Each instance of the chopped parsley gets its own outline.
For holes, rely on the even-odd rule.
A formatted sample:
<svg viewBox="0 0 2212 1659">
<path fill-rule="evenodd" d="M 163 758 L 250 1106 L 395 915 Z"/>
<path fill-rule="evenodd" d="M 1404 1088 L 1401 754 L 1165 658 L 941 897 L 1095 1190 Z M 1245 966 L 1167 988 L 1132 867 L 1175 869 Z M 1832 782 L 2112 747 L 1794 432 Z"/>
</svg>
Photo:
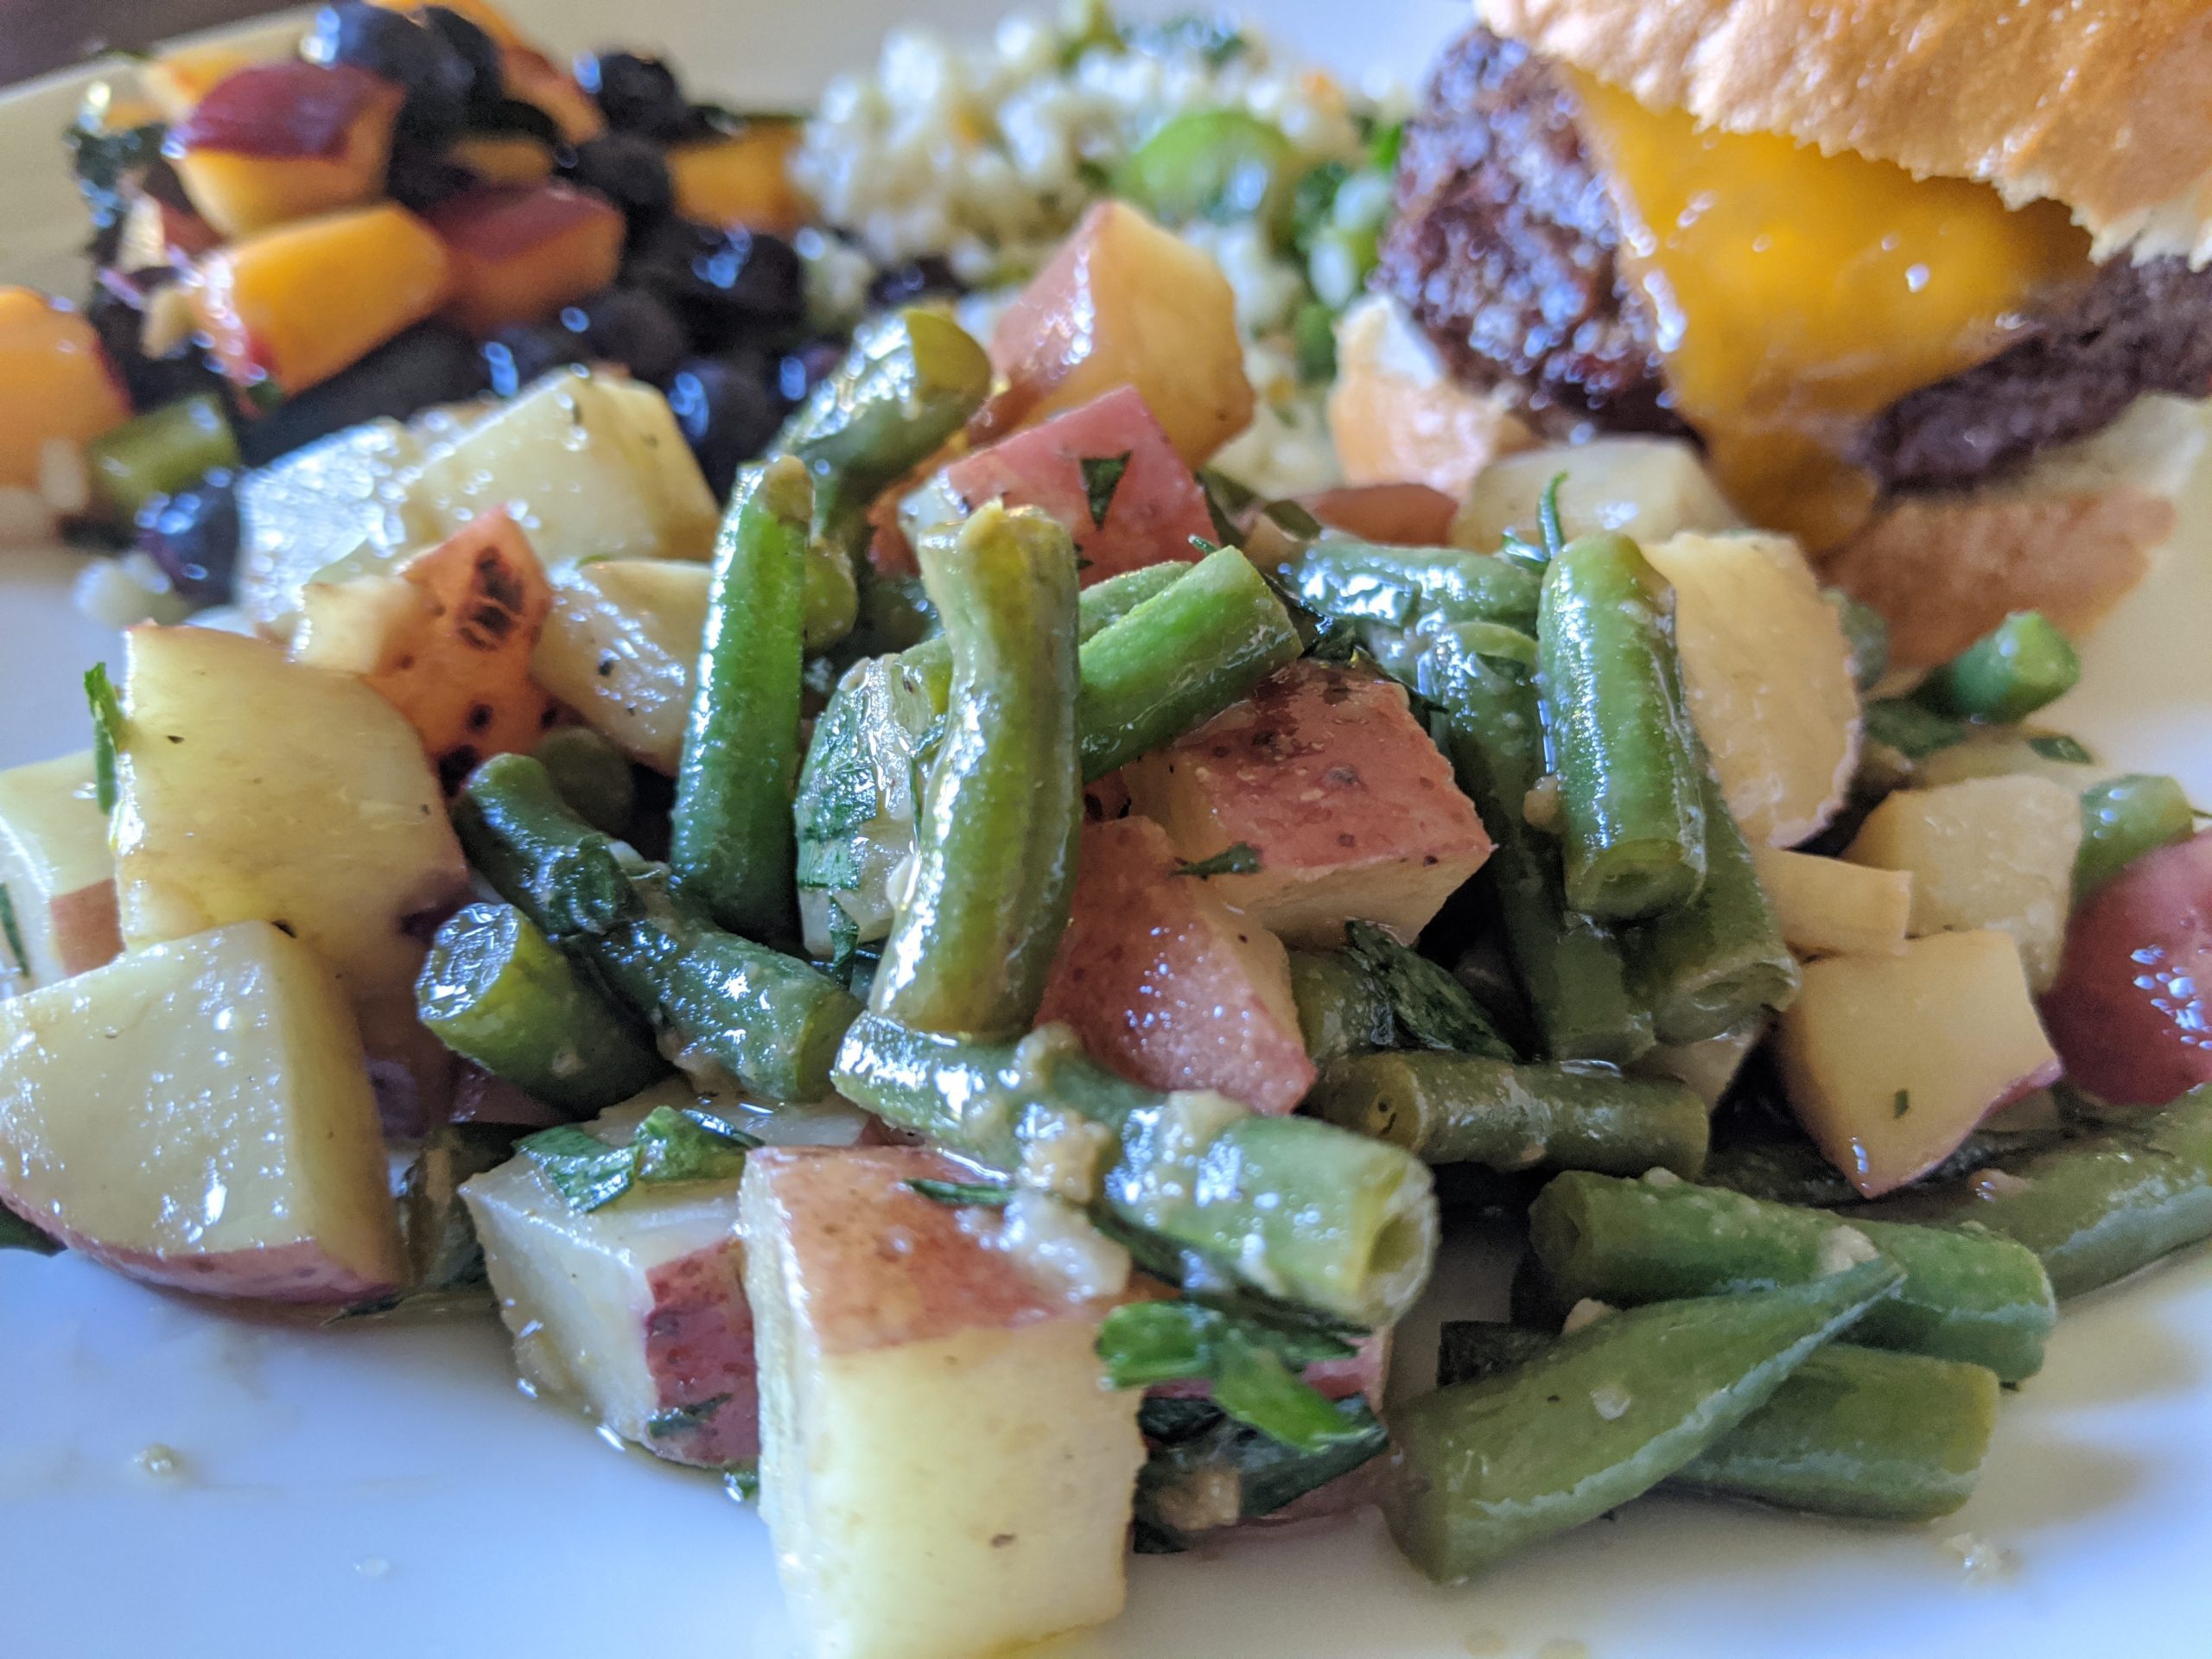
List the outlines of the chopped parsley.
<svg viewBox="0 0 2212 1659">
<path fill-rule="evenodd" d="M 1373 923 L 1356 919 L 1347 924 L 1345 955 L 1375 982 L 1405 1034 L 1421 1047 L 1512 1061 L 1519 1058 L 1468 989 L 1447 970 L 1403 944 Z"/>
<path fill-rule="evenodd" d="M 1261 873 L 1264 867 L 1258 851 L 1248 842 L 1239 842 L 1209 857 L 1179 864 L 1173 873 L 1175 876 L 1204 879 L 1225 875 L 1249 875 Z"/>
<path fill-rule="evenodd" d="M 688 1433 L 705 1426 L 732 1397 L 728 1392 L 694 1402 L 671 1407 L 655 1414 L 647 1420 L 645 1428 L 648 1438 L 654 1440 L 668 1439 Z"/>
<path fill-rule="evenodd" d="M 922 1197 L 947 1206 L 1002 1207 L 1010 1203 L 1014 1192 L 1013 1186 L 998 1183 L 945 1181 L 918 1177 L 903 1183 Z"/>
<path fill-rule="evenodd" d="M 726 1179 L 741 1173 L 746 1152 L 760 1143 L 725 1125 L 707 1121 L 702 1114 L 663 1106 L 646 1114 L 629 1144 L 612 1147 L 577 1125 L 560 1125 L 528 1137 L 519 1146 L 573 1211 L 587 1214 L 618 1199 L 636 1185 Z"/>
<path fill-rule="evenodd" d="M 1124 450 L 1119 455 L 1083 458 L 1079 462 L 1090 520 L 1094 528 L 1103 527 L 1111 508 L 1112 503 L 1132 458 L 1133 451 Z"/>
<path fill-rule="evenodd" d="M 86 671 L 84 683 L 92 720 L 96 799 L 102 812 L 111 813 L 117 803 L 118 791 L 117 774 L 118 758 L 124 741 L 124 715 L 104 662 Z"/>
<path fill-rule="evenodd" d="M 2093 753 L 2075 738 L 2063 734 L 2041 734 L 2027 739 L 2028 747 L 2041 758 L 2057 763 L 2071 765 L 2091 765 L 2095 760 Z"/>
</svg>

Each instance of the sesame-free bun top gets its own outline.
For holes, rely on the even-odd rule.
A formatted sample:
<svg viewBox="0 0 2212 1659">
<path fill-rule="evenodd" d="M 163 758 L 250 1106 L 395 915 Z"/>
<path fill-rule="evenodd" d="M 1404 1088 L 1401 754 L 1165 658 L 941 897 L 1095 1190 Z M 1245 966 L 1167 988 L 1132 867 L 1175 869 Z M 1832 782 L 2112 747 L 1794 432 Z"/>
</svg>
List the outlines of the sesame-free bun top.
<svg viewBox="0 0 2212 1659">
<path fill-rule="evenodd" d="M 2094 239 L 2094 257 L 2186 255 L 2196 266 L 2212 261 L 2212 0 L 1474 0 L 1478 16 L 1493 31 L 1630 92 L 1649 106 L 1686 109 L 1703 124 L 1736 132 L 1771 132 L 1901 165 L 1916 175 L 1974 179 L 1995 187 L 2012 207 L 2045 198 L 2063 202 Z"/>
</svg>

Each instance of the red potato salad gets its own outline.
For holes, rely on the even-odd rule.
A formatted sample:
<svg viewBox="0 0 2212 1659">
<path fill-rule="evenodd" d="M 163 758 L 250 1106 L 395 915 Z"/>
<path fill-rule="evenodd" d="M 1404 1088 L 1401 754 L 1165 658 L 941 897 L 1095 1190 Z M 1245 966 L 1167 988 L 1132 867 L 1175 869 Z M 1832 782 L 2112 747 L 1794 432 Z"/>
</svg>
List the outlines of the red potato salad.
<svg viewBox="0 0 2212 1659">
<path fill-rule="evenodd" d="M 947 63 L 990 147 L 990 99 L 1179 74 L 1180 103 L 1136 94 L 1068 141 L 1079 186 L 1013 204 L 906 176 L 849 86 L 809 119 L 696 103 L 662 60 L 612 50 L 562 66 L 486 0 L 323 9 L 288 57 L 180 49 L 105 84 L 70 137 L 96 232 L 89 299 L 0 290 L 0 361 L 25 395 L 0 412 L 0 534 L 93 540 L 84 601 L 127 631 L 86 679 L 90 747 L 0 774 L 0 1246 L 79 1254 L 143 1282 L 334 1321 L 503 1319 L 522 1377 L 620 1440 L 758 1501 L 804 1645 L 815 1659 L 965 1659 L 1114 1619 L 1132 1556 L 1380 1506 L 1410 1560 L 1447 1583 L 1662 1485 L 1857 1521 L 1929 1521 L 1973 1492 L 2000 1398 L 2037 1372 L 2061 1304 L 2212 1235 L 2212 833 L 2172 778 L 2113 772 L 2057 725 L 2081 619 L 2008 602 L 1941 656 L 1890 657 L 1930 626 L 1846 592 L 1831 545 L 1745 483 L 1743 444 L 1682 429 L 1562 442 L 1455 381 L 1387 264 L 1435 165 L 1436 99 L 1414 115 L 1271 61 L 1258 35 L 1217 19 L 1126 24 L 1095 7 Z M 1439 1354 L 1397 1332 L 1474 1210 L 1525 1241 L 1509 1323 L 1447 1322 Z"/>
</svg>

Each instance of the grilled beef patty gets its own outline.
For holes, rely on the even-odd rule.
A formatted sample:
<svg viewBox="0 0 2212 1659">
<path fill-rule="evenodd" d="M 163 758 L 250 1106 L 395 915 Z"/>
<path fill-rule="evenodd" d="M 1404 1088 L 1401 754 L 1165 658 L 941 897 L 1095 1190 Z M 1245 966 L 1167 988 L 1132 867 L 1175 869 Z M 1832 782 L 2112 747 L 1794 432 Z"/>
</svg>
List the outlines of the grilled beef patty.
<svg viewBox="0 0 2212 1659">
<path fill-rule="evenodd" d="M 1618 269 L 1619 225 L 1605 184 L 1577 130 L 1574 101 L 1556 74 L 1524 48 L 1475 27 L 1447 48 L 1401 149 L 1395 218 L 1374 283 L 1402 303 L 1466 383 L 1508 389 L 1531 426 L 1554 438 L 1595 430 L 1679 434 L 1687 430 L 1670 408 L 1649 308 Z M 2011 346 L 1980 365 L 1904 397 L 1867 423 L 1853 455 L 1892 489 L 1961 487 L 2028 459 L 2043 448 L 2099 431 L 2146 391 L 2202 396 L 2212 388 L 2212 276 L 2171 257 L 2101 266 L 2092 281 L 2024 324 Z"/>
</svg>

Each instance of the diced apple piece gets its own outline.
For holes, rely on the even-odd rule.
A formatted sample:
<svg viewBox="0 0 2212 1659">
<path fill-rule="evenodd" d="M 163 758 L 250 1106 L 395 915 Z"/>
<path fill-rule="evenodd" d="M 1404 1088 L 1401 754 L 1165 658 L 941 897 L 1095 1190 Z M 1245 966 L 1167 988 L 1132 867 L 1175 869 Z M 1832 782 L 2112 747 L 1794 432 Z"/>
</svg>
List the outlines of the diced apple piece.
<svg viewBox="0 0 2212 1659">
<path fill-rule="evenodd" d="M 554 718 L 554 705 L 532 677 L 531 664 L 550 604 L 550 586 L 528 543 L 503 509 L 474 518 L 440 546 L 408 562 L 396 577 L 367 577 L 338 584 L 311 584 L 305 591 L 304 620 L 291 652 L 296 661 L 358 675 L 407 717 L 448 786 L 455 786 L 486 756 L 532 748 Z"/>
<path fill-rule="evenodd" d="M 322 382 L 439 308 L 448 296 L 450 272 L 446 246 L 423 220 L 392 203 L 331 213 L 270 230 L 209 255 L 197 268 L 191 296 L 194 312 L 224 373 L 242 387 L 268 384 L 292 395 Z"/>
<path fill-rule="evenodd" d="M 791 121 L 754 121 L 735 134 L 672 145 L 666 152 L 677 216 L 690 221 L 724 227 L 739 226 L 787 236 L 805 224 L 812 207 L 789 176 L 788 162 L 804 134 L 803 124 Z"/>
<path fill-rule="evenodd" d="M 281 925 L 319 952 L 359 1006 L 409 1000 L 425 952 L 426 923 L 466 896 L 468 872 L 445 811 L 442 793 L 412 727 L 359 679 L 291 663 L 271 644 L 211 629 L 146 627 L 130 630 L 114 839 L 122 932 L 133 950 L 249 918 Z"/>
<path fill-rule="evenodd" d="M 121 950 L 112 860 L 108 849 L 107 822 L 93 798 L 93 764 L 88 753 L 0 772 L 0 892 L 13 932 L 8 935 L 9 955 L 22 955 L 16 965 L 31 985 L 45 985 L 97 968 L 112 959 Z"/>
<path fill-rule="evenodd" d="M 1418 483 L 1457 499 L 1496 457 L 1529 446 L 1533 437 L 1500 395 L 1476 391 L 1461 383 L 1395 300 L 1376 294 L 1351 305 L 1336 326 L 1338 372 L 1328 394 L 1327 421 L 1344 477 L 1352 485 Z"/>
<path fill-rule="evenodd" d="M 226 238 L 244 238 L 305 217 L 365 204 L 380 194 L 388 166 L 394 124 L 405 94 L 397 85 L 358 67 L 289 60 L 240 67 L 212 86 L 170 132 L 166 150 L 198 213 Z"/>
<path fill-rule="evenodd" d="M 1913 895 L 1912 874 L 1778 849 L 1754 846 L 1752 852 L 1757 874 L 1772 905 L 1786 944 L 1801 957 L 1834 955 L 1894 955 L 1904 947 Z"/>
<path fill-rule="evenodd" d="M 1562 478 L 1559 498 L 1562 529 L 1568 537 L 1600 531 L 1618 531 L 1649 548 L 1683 532 L 1716 534 L 1740 527 L 1744 522 L 1719 493 L 1694 447 L 1682 440 L 1623 436 L 1522 451 L 1487 465 L 1474 477 L 1450 533 L 1453 544 L 1487 553 L 1497 551 L 1508 532 L 1533 542 L 1540 540 L 1538 514 L 1542 496 L 1554 478 Z"/>
<path fill-rule="evenodd" d="M 1843 804 L 1859 759 L 1860 709 L 1850 651 L 1839 619 L 1796 543 L 1785 537 L 1751 533 L 1713 536 L 1688 531 L 1645 546 L 1649 561 L 1675 588 L 1676 640 L 1688 708 L 1732 812 L 1750 842 L 1780 847 L 1796 846 L 1824 828 Z"/>
<path fill-rule="evenodd" d="M 242 530 L 236 593 L 240 607 L 264 631 L 280 637 L 289 634 L 296 620 L 303 587 L 311 581 L 337 582 L 369 573 L 381 558 L 378 536 L 395 482 L 422 460 L 423 446 L 418 433 L 397 421 L 379 420 L 341 431 L 241 475 L 238 493 Z"/>
<path fill-rule="evenodd" d="M 985 442 L 1132 385 L 1189 466 L 1199 465 L 1250 423 L 1254 404 L 1235 320 L 1233 292 L 1211 259 L 1123 203 L 1108 201 L 1092 207 L 1053 258 L 1001 316 L 991 341 L 991 363 L 1008 384 L 978 415 L 974 435 Z"/>
<path fill-rule="evenodd" d="M 173 125 L 185 122 L 208 92 L 238 72 L 266 60 L 268 55 L 232 41 L 212 41 L 166 48 L 139 69 L 139 83 L 163 120 Z"/>
<path fill-rule="evenodd" d="M 404 499 L 400 514 L 416 547 L 434 545 L 482 512 L 506 505 L 549 573 L 588 559 L 709 559 L 719 524 L 720 511 L 665 400 L 656 389 L 619 375 L 559 370 L 434 448 L 397 486 Z"/>
<path fill-rule="evenodd" d="M 1394 545 L 1446 545 L 1459 505 L 1451 495 L 1420 483 L 1382 483 L 1336 487 L 1304 495 L 1298 499 L 1321 524 L 1361 539 Z"/>
<path fill-rule="evenodd" d="M 1216 1090 L 1266 1115 L 1291 1113 L 1312 1086 L 1317 1072 L 1306 1051 L 1291 991 L 1287 956 L 1278 939 L 1254 919 L 1232 911 L 1211 891 L 1213 881 L 1175 874 L 1179 861 L 1164 830 L 1148 819 L 1133 817 L 1084 826 L 1071 921 L 1058 949 L 1037 1019 L 1070 1024 L 1093 1058 L 1124 1076 L 1163 1090 Z"/>
<path fill-rule="evenodd" d="M 1806 965 L 1800 998 L 1780 1019 L 1777 1049 L 1790 1102 L 1800 1122 L 1831 1164 L 1864 1196 L 1874 1198 L 1917 1178 L 1945 1159 L 1987 1115 L 2058 1080 L 2063 1068 L 2039 1022 L 2012 935 L 1988 931 L 1939 934 L 1912 941 L 1894 956 L 1836 956 Z"/>
<path fill-rule="evenodd" d="M 1015 1255 L 992 1246 L 995 1215 L 938 1205 L 906 1185 L 915 1178 L 959 1179 L 959 1167 L 925 1149 L 773 1150 L 752 1153 L 741 1192 L 748 1291 L 756 1322 L 762 1394 L 762 1499 L 788 1596 L 817 1659 L 965 1659 L 1111 1618 L 1121 1610 L 1135 1476 L 1145 1455 L 1135 1422 L 1138 1394 L 1107 1389 L 1093 1345 L 1107 1301 L 1077 1301 L 1031 1277 Z"/>
<path fill-rule="evenodd" d="M 2163 1106 L 2212 1077 L 2212 832 L 2193 839 L 2141 855 L 2088 899 L 2068 930 L 2061 975 L 2042 1002 L 2044 1014 L 2073 1082 L 2115 1105 Z"/>
<path fill-rule="evenodd" d="M 1409 942 L 1488 857 L 1491 843 L 1472 805 L 1457 788 L 1451 767 L 1411 713 L 1402 688 L 1352 669 L 1306 659 L 1271 677 L 1246 701 L 1125 771 L 1135 810 L 1161 823 L 1183 860 L 1209 858 L 1241 842 L 1259 855 L 1260 872 L 1209 880 L 1221 899 L 1248 912 L 1291 945 L 1326 948 L 1341 943 L 1345 921 L 1367 918 Z"/>
<path fill-rule="evenodd" d="M 951 463 L 938 477 L 935 491 L 954 517 L 963 518 L 987 501 L 1039 508 L 1066 528 L 1075 541 L 1084 585 L 1159 563 L 1196 559 L 1192 537 L 1213 538 L 1216 530 L 1204 493 L 1135 387 L 1125 386 Z"/>
<path fill-rule="evenodd" d="M 608 1205 L 579 1213 L 549 1184 L 531 1158 L 520 1156 L 466 1183 L 462 1188 L 523 1376 L 539 1389 L 576 1399 L 612 1431 L 669 1460 L 711 1467 L 752 1459 L 760 1454 L 759 1405 L 752 1316 L 745 1292 L 736 1179 L 639 1186 Z M 590 1128 L 613 1145 L 633 1132 L 639 1111 L 616 1107 Z"/>
<path fill-rule="evenodd" d="M 505 45 L 501 54 L 501 76 L 506 95 L 537 108 L 552 119 L 564 144 L 574 146 L 592 139 L 605 131 L 606 123 L 595 102 L 583 91 L 566 68 L 527 43 Z"/>
<path fill-rule="evenodd" d="M 1843 856 L 1853 863 L 1911 874 L 1910 931 L 1916 937 L 1947 931 L 1999 929 L 2018 941 L 2031 988 L 2040 993 L 2056 975 L 2070 903 L 2074 867 L 2082 834 L 2077 794 L 2043 778 L 2018 775 L 1967 780 L 1934 789 L 1895 791 L 1873 810 Z"/>
<path fill-rule="evenodd" d="M 41 468 L 49 446 L 59 442 L 72 451 L 131 416 L 128 394 L 91 324 L 74 310 L 29 287 L 0 287 L 0 385 L 8 388 L 4 405 L 0 405 L 0 486 L 33 491 L 41 485 Z"/>
<path fill-rule="evenodd" d="M 250 921 L 154 947 L 0 1006 L 0 1202 L 70 1246 L 135 1279 L 212 1294 L 306 1303 L 346 1301 L 389 1292 L 403 1271 L 385 1156 L 353 1018 L 326 969 L 306 947 L 269 925 Z"/>
<path fill-rule="evenodd" d="M 626 226 L 621 213 L 601 196 L 550 181 L 537 186 L 486 185 L 450 197 L 430 211 L 430 222 L 450 251 L 454 277 L 449 310 L 458 322 L 481 337 L 506 327 L 543 322 L 568 304 L 611 284 L 620 264 Z"/>
<path fill-rule="evenodd" d="M 691 699 L 691 681 L 703 633 L 709 570 L 700 563 L 652 560 L 600 561 L 571 569 L 556 585 L 552 605 L 532 664 L 537 681 L 632 758 L 671 776 L 677 770 Z"/>
</svg>

